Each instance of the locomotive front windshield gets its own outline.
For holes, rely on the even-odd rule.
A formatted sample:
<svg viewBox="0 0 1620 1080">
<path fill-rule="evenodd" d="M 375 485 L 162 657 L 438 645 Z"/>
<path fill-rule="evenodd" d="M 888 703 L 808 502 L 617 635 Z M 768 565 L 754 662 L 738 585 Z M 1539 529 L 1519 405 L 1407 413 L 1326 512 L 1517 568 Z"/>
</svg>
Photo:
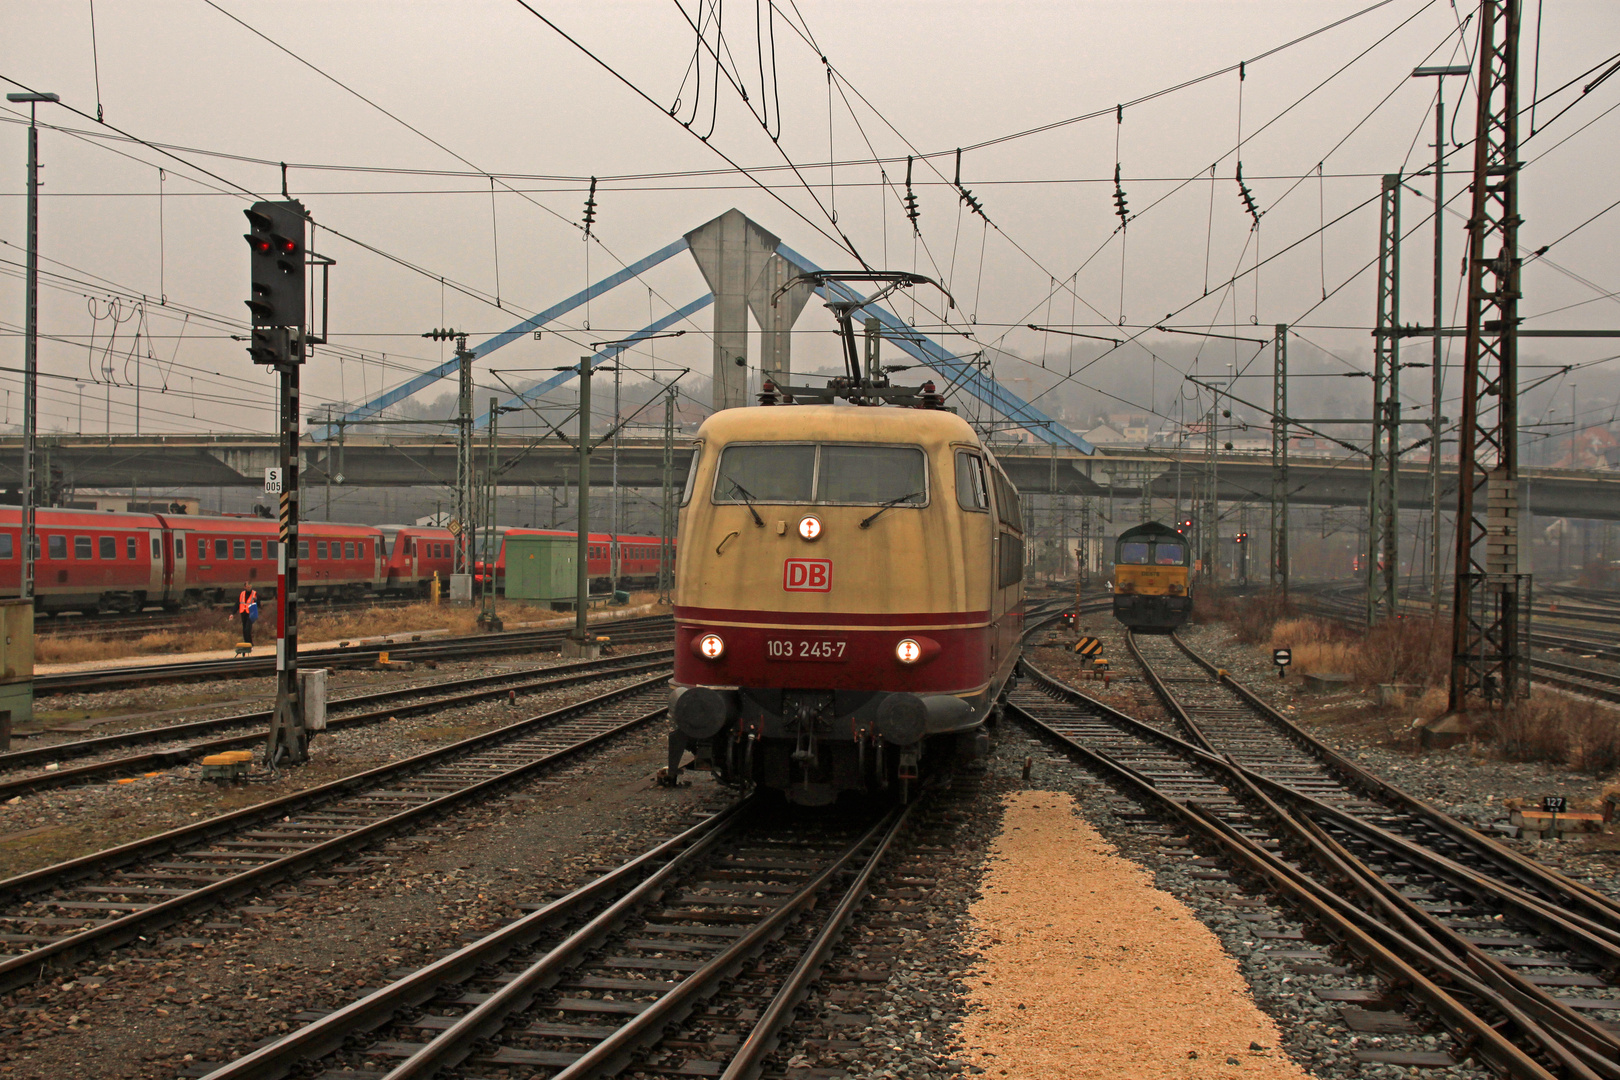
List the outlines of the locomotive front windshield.
<svg viewBox="0 0 1620 1080">
<path fill-rule="evenodd" d="M 1126 541 L 1119 545 L 1117 564 L 1144 565 L 1179 566 L 1185 562 L 1185 547 L 1181 542 L 1165 541 L 1151 543 L 1144 541 Z"/>
<path fill-rule="evenodd" d="M 926 460 L 921 448 L 848 444 L 772 444 L 737 444 L 726 447 L 721 456 L 713 496 L 715 503 L 885 505 L 921 505 L 927 502 Z"/>
</svg>

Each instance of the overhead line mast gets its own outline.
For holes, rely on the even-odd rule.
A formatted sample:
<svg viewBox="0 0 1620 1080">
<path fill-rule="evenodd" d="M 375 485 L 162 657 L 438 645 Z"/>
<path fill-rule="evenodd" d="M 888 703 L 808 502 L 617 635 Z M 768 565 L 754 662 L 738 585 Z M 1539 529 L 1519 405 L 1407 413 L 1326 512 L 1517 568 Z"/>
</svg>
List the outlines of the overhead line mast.
<svg viewBox="0 0 1620 1080">
<path fill-rule="evenodd" d="M 1529 692 L 1527 644 L 1531 577 L 1520 569 L 1518 450 L 1517 311 L 1522 260 L 1518 257 L 1518 102 L 1519 0 L 1481 0 L 1477 122 L 1468 257 L 1468 304 L 1459 437 L 1458 496 L 1449 711 L 1462 712 L 1471 695 L 1480 694 L 1488 705 L 1504 707 Z"/>
</svg>

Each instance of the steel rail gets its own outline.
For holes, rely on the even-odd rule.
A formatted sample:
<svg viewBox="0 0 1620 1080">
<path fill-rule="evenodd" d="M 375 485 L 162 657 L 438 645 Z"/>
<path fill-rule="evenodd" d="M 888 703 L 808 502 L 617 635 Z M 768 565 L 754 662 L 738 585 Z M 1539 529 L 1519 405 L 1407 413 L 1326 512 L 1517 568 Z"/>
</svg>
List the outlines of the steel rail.
<svg viewBox="0 0 1620 1080">
<path fill-rule="evenodd" d="M 795 1009 L 805 997 L 835 944 L 869 889 L 871 878 L 906 821 L 913 804 L 908 804 L 878 842 L 876 847 L 831 913 L 826 924 L 806 949 L 802 957 L 729 1063 L 720 1080 L 756 1080 L 760 1073 L 763 1059 L 776 1048 L 781 1031 L 791 1023 Z"/>
<path fill-rule="evenodd" d="M 466 692 L 418 704 L 327 718 L 328 730 L 357 726 L 438 708 L 472 703 L 522 691 L 542 690 L 622 673 L 650 672 L 649 660 L 665 664 L 674 651 L 665 649 L 533 669 L 506 672 L 393 689 L 328 701 L 328 711 L 412 699 L 460 689 Z M 154 742 L 169 742 L 270 721 L 271 709 L 222 717 L 157 726 L 93 738 L 24 749 L 0 755 L 0 772 Z M 263 733 L 223 739 L 66 770 L 0 781 L 0 800 L 19 794 L 72 784 L 88 778 L 167 767 L 203 755 L 263 740 Z"/>
<path fill-rule="evenodd" d="M 1552 1080 L 1555 1076 L 1423 970 L 1435 966 L 1429 953 L 1273 854 L 1193 802 L 1175 797 L 1157 787 L 1152 779 L 1106 753 L 1064 735 L 1021 706 L 1009 702 L 1012 713 L 1155 804 L 1159 804 L 1285 897 L 1391 984 L 1404 989 L 1444 1023 L 1457 1036 L 1465 1051 L 1477 1053 L 1493 1067 L 1518 1080 Z M 1208 752 L 1151 727 L 1052 679 L 1025 661 L 1025 669 L 1069 699 L 1083 701 L 1084 707 L 1133 733 L 1157 741 L 1178 744 L 1198 758 L 1218 761 Z"/>
<path fill-rule="evenodd" d="M 389 1070 L 385 1080 L 427 1080 L 481 1052 L 546 990 L 667 890 L 728 838 L 748 839 L 742 827 L 754 800 L 747 800 L 699 827 L 635 860 L 645 874 L 634 883 L 623 867 L 612 872 L 620 887 L 591 883 L 592 899 L 612 900 L 586 918 L 587 906 L 573 899 L 581 889 L 449 956 L 208 1074 L 204 1080 L 275 1080 L 308 1068 L 327 1055 L 353 1047 L 352 1038 L 398 1018 L 401 1013 L 445 994 L 446 988 L 489 976 L 493 962 L 509 958 L 515 943 L 539 940 L 543 927 L 569 917 L 574 924 L 564 938 L 499 982 L 499 986 Z M 861 862 L 832 913 L 802 949 L 798 963 L 738 1047 L 746 1069 L 791 1016 L 791 1006 L 830 951 L 909 816 L 910 806 L 901 806 L 868 827 L 718 952 L 608 1033 L 570 1063 L 553 1065 L 552 1080 L 573 1080 L 617 1074 L 644 1046 L 656 1044 L 670 1025 L 675 1024 L 772 941 L 781 938 L 791 922 L 820 902 L 834 880 Z"/>
<path fill-rule="evenodd" d="M 1268 787 L 1310 812 L 1337 810 L 1336 817 L 1350 816 L 1318 798 L 1299 792 L 1246 766 L 1212 742 L 1155 669 L 1141 655 L 1132 636 L 1127 642 L 1157 695 L 1214 760 L 1204 764 L 1231 778 L 1262 804 L 1284 828 L 1313 851 L 1329 872 L 1351 884 L 1394 928 L 1460 985 L 1475 981 L 1471 972 L 1488 971 L 1495 994 L 1478 985 L 1473 991 L 1501 1009 L 1507 999 L 1515 1006 L 1507 1010 L 1521 1029 L 1574 1075 L 1620 1078 L 1620 1043 L 1612 1034 L 1582 1018 L 1562 1002 L 1503 965 L 1396 890 L 1330 835 L 1308 820 L 1288 813 L 1267 792 Z M 1522 921 L 1548 932 L 1575 952 L 1595 956 L 1606 968 L 1620 967 L 1620 946 L 1606 927 L 1575 926 L 1543 901 L 1462 866 L 1425 847 L 1409 842 L 1393 853 L 1444 880 L 1496 901 Z M 1363 831 L 1364 838 L 1378 839 L 1381 831 Z"/>
<path fill-rule="evenodd" d="M 300 663 L 309 666 L 348 666 L 375 662 L 384 651 L 394 658 L 410 660 L 451 659 L 533 650 L 538 646 L 560 644 L 569 631 L 567 627 L 517 631 L 323 650 L 299 650 Z M 163 664 L 139 665 L 40 675 L 34 681 L 36 694 L 103 689 L 185 679 L 246 677 L 274 671 L 274 655 L 243 659 L 220 659 Z M 621 635 L 635 635 L 674 624 L 672 616 L 656 615 L 597 625 L 598 632 L 617 629 Z"/>
<path fill-rule="evenodd" d="M 1361 788 L 1425 822 L 1450 839 L 1500 868 L 1523 885 L 1548 892 L 1559 904 L 1605 926 L 1620 931 L 1620 902 L 1561 874 L 1480 833 L 1431 804 L 1379 778 L 1316 739 L 1253 692 L 1176 638 L 1177 645 L 1190 657 L 1270 723 L 1329 768 Z"/>
<path fill-rule="evenodd" d="M 614 737 L 666 715 L 667 707 L 661 706 L 560 748 L 315 844 L 231 874 L 202 887 L 112 919 L 0 961 L 0 994 L 35 980 L 53 963 L 65 963 L 113 948 L 223 902 L 230 901 L 369 845 L 427 818 L 488 795 L 539 770 L 593 748 Z M 663 686 L 668 675 L 650 679 L 430 751 L 235 812 L 0 881 L 0 903 L 10 903 L 163 854 L 213 841 L 296 812 L 307 810 L 408 777 L 436 765 L 543 730 Z"/>
<path fill-rule="evenodd" d="M 355 1033 L 371 1031 L 394 1019 L 401 1010 L 415 1009 L 437 997 L 444 987 L 466 982 L 488 966 L 537 941 L 556 924 L 576 916 L 646 873 L 643 885 L 682 855 L 706 849 L 712 840 L 736 825 L 748 804 L 745 800 L 717 813 L 616 868 L 554 900 L 518 920 L 406 976 L 208 1073 L 205 1080 L 276 1080 L 342 1048 Z"/>
</svg>

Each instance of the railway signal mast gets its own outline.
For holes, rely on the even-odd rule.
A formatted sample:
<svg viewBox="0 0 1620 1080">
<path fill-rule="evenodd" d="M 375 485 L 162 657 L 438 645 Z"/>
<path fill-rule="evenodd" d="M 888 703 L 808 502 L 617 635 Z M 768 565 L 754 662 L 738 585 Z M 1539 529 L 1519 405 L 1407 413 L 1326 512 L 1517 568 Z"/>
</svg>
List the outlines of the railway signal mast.
<svg viewBox="0 0 1620 1080">
<path fill-rule="evenodd" d="M 297 620 L 300 433 L 299 376 L 311 338 L 307 326 L 308 213 L 299 201 L 261 201 L 244 211 L 249 221 L 251 295 L 247 301 L 252 323 L 249 353 L 254 362 L 276 369 L 280 377 L 279 429 L 280 445 L 279 542 L 277 552 L 277 696 L 267 741 L 265 763 L 269 767 L 307 762 L 309 737 L 297 663 Z"/>
</svg>

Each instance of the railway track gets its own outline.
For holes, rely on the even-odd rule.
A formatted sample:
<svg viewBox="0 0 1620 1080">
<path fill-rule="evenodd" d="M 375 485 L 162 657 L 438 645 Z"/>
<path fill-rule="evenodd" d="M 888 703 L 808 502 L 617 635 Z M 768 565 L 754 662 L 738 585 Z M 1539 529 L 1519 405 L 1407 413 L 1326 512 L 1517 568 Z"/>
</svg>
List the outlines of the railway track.
<svg viewBox="0 0 1620 1080">
<path fill-rule="evenodd" d="M 211 1080 L 269 1080 L 323 1069 L 326 1075 L 424 1077 L 459 1066 L 460 1075 L 522 1075 L 564 1080 L 615 1075 L 627 1067 L 673 1076 L 753 1077 L 826 959 L 910 817 L 912 807 L 896 807 L 881 815 L 823 817 L 811 832 L 797 814 L 770 811 L 753 798 L 734 805 L 510 925 L 205 1075 Z"/>
<path fill-rule="evenodd" d="M 484 799 L 514 783 L 666 715 L 666 673 L 400 761 L 141 840 L 0 881 L 0 994 L 31 982 L 52 969 L 122 945 L 219 904 L 254 894 L 273 884 L 361 850 L 461 806 Z"/>
<path fill-rule="evenodd" d="M 107 639 L 121 637 L 135 637 L 168 630 L 196 629 L 198 616 L 214 616 L 221 622 L 234 621 L 235 603 L 227 605 L 201 605 L 176 612 L 159 610 L 88 615 L 55 615 L 36 619 L 35 632 L 37 637 L 69 636 Z M 301 608 L 307 613 L 327 613 L 335 611 L 409 606 L 424 602 L 420 597 L 406 598 L 373 598 L 357 601 L 305 598 L 301 599 Z"/>
<path fill-rule="evenodd" d="M 384 651 L 397 660 L 453 660 L 559 648 L 572 629 L 564 627 L 437 639 L 429 641 L 414 640 L 349 648 L 298 651 L 301 667 L 373 665 Z M 156 665 L 140 665 L 37 676 L 34 683 L 36 694 L 94 691 L 169 682 L 251 677 L 275 672 L 274 651 L 244 659 L 220 659 Z M 595 625 L 594 630 L 620 643 L 655 640 L 672 636 L 673 618 L 665 614 Z"/>
<path fill-rule="evenodd" d="M 1145 674 L 1182 730 L 1168 731 L 1124 715 L 1025 664 L 1034 684 L 1011 694 L 1008 711 L 1196 834 L 1242 877 L 1260 880 L 1385 985 L 1377 991 L 1345 991 L 1336 1001 L 1406 1000 L 1455 1036 L 1457 1056 L 1475 1056 L 1505 1076 L 1620 1076 L 1620 1040 L 1609 1025 L 1620 1015 L 1620 982 L 1611 975 L 1620 960 L 1620 904 L 1482 837 L 1450 817 L 1398 791 L 1313 741 L 1243 688 L 1167 640 L 1141 650 Z M 1387 1054 L 1362 1050 L 1363 1060 L 1431 1067 L 1454 1062 L 1452 1052 Z"/>
<path fill-rule="evenodd" d="M 193 739 L 260 724 L 262 729 L 64 768 L 57 768 L 0 780 L 0 801 L 44 790 L 99 782 L 171 767 L 222 751 L 252 747 L 263 742 L 273 710 L 267 709 L 236 715 L 147 728 L 88 739 L 36 747 L 0 754 L 0 773 L 135 747 Z M 333 700 L 328 703 L 327 731 L 342 730 L 510 696 L 515 706 L 517 697 L 604 678 L 648 674 L 668 668 L 673 651 L 665 649 L 555 666 L 440 681 Z"/>
<path fill-rule="evenodd" d="M 1532 655 L 1530 659 L 1533 681 L 1556 688 L 1610 702 L 1620 703 L 1620 675 L 1592 667 L 1555 660 L 1545 656 Z M 1533 630 L 1528 637 L 1532 646 L 1538 649 L 1577 653 L 1620 661 L 1620 640 L 1606 641 L 1575 637 L 1565 633 L 1549 633 Z M 1317 614 L 1358 628 L 1363 624 L 1347 602 L 1320 596 L 1306 607 Z"/>
</svg>

